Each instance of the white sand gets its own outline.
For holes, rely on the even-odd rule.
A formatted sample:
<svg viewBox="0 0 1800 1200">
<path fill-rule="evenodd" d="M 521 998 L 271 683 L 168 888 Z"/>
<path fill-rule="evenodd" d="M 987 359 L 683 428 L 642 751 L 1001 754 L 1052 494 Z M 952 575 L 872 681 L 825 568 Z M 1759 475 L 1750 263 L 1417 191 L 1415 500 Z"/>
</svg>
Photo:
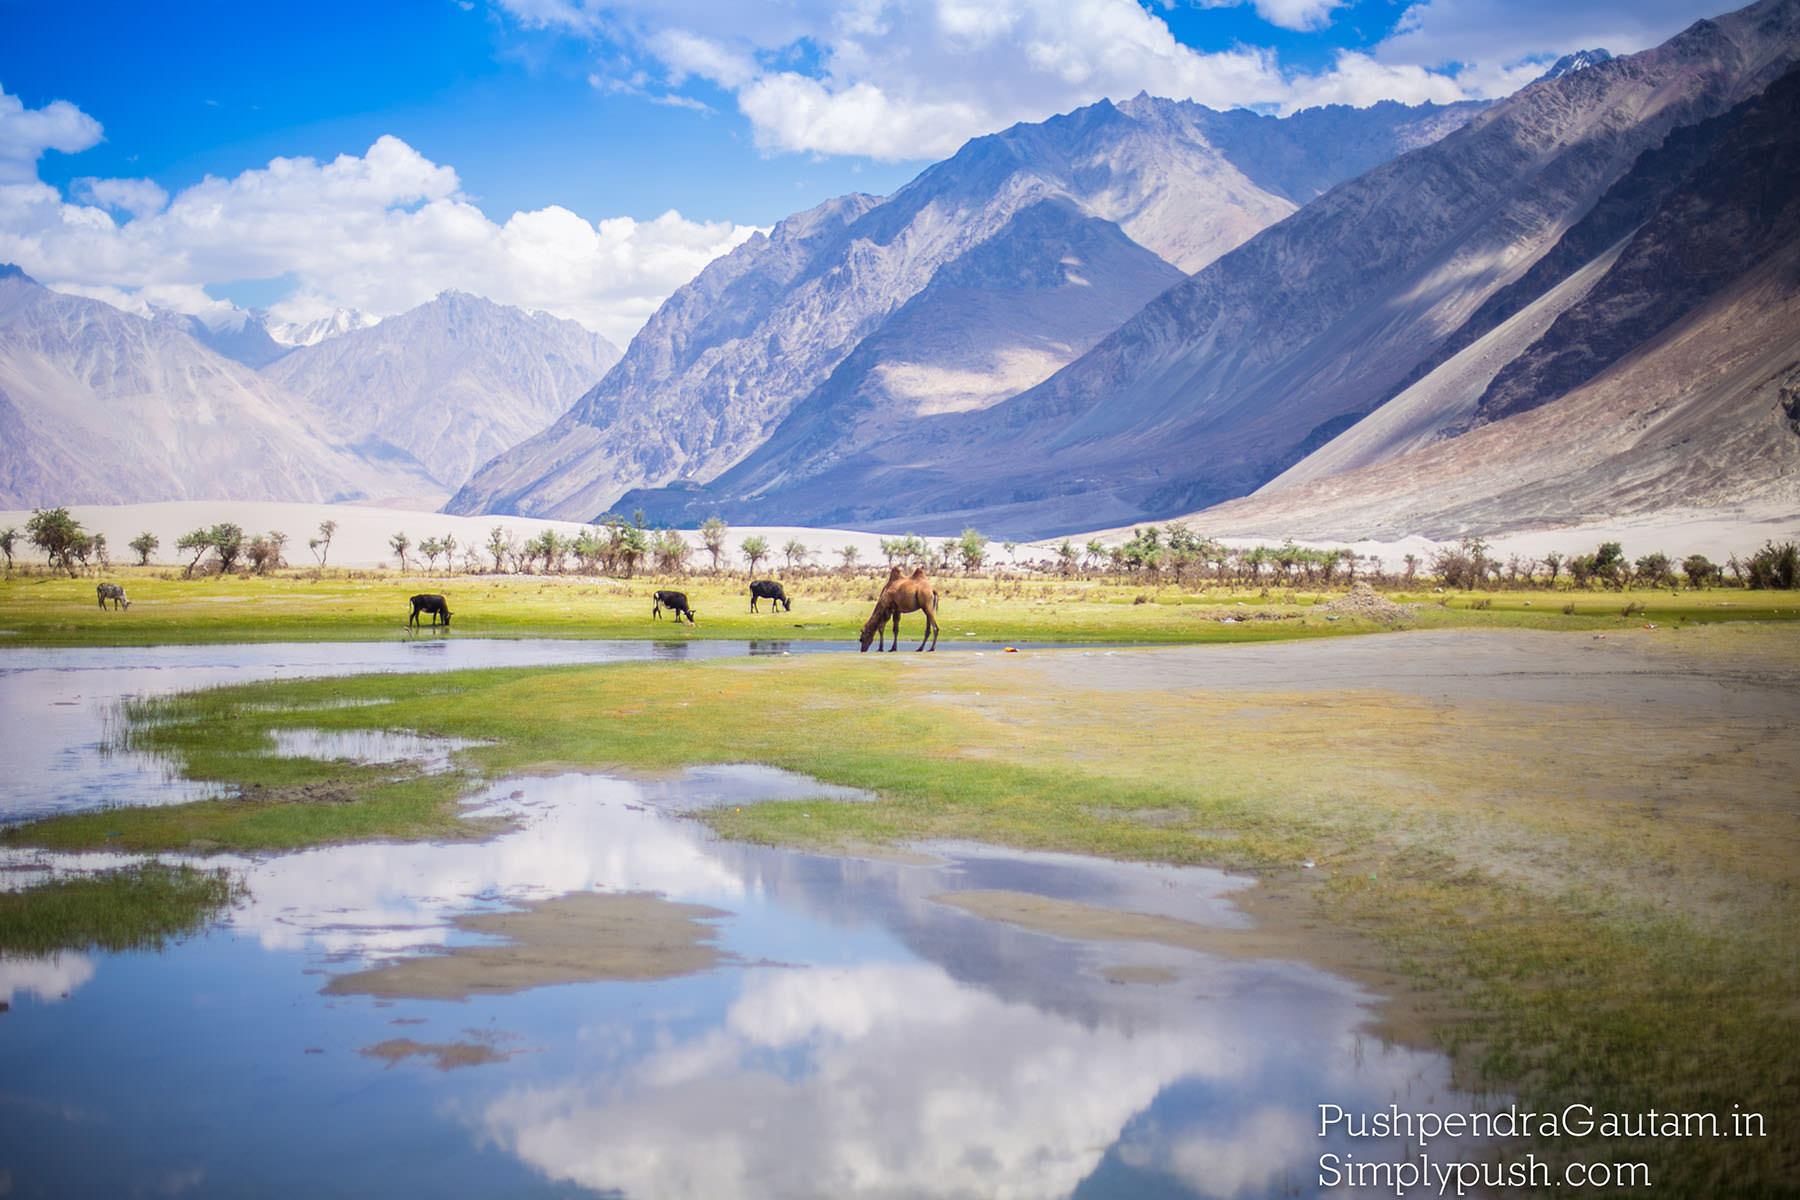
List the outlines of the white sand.
<svg viewBox="0 0 1800 1200">
<path fill-rule="evenodd" d="M 179 501 L 123 505 L 70 505 L 70 513 L 87 532 L 104 534 L 110 560 L 128 565 L 137 561 L 128 544 L 146 531 L 155 535 L 161 544 L 151 557 L 152 564 L 185 565 L 186 557 L 176 550 L 177 540 L 187 532 L 225 522 L 237 523 L 248 536 L 278 531 L 288 535 L 284 557 L 291 568 L 319 565 L 318 553 L 308 543 L 321 537 L 320 524 L 335 521 L 325 565 L 347 568 L 395 567 L 399 562 L 390 540 L 401 531 L 409 538 L 408 564 L 418 559 L 417 546 L 424 539 L 454 536 L 459 567 L 470 550 L 478 552 L 485 567 L 493 567 L 486 550 L 491 530 L 499 525 L 526 542 L 549 527 L 572 537 L 585 527 L 579 523 L 508 516 L 461 517 L 437 513 L 349 505 L 221 501 Z M 771 569 L 785 562 L 783 547 L 799 539 L 810 549 L 814 565 L 842 566 L 841 547 L 857 545 L 859 565 L 886 564 L 880 549 L 881 534 L 781 526 L 728 529 L 724 566 L 744 567 L 740 545 L 745 538 L 758 534 L 768 543 L 770 558 L 764 565 Z M 21 532 L 14 553 L 19 561 L 37 561 L 42 558 L 23 536 L 31 510 L 0 511 L 0 528 L 15 527 Z M 696 565 L 711 566 L 696 531 L 686 531 L 687 540 L 696 548 Z"/>
<path fill-rule="evenodd" d="M 459 566 L 470 550 L 480 553 L 484 567 L 493 565 L 485 550 L 491 529 L 501 526 L 525 542 L 548 526 L 572 537 L 584 527 L 578 523 L 508 516 L 460 517 L 437 513 L 347 505 L 218 501 L 181 501 L 112 506 L 74 505 L 69 510 L 87 531 L 105 534 L 110 559 L 120 564 L 137 561 L 128 544 L 144 531 L 154 533 L 161 543 L 150 561 L 171 566 L 185 562 L 174 546 L 184 532 L 234 521 L 250 535 L 279 531 L 287 533 L 286 560 L 293 568 L 318 564 L 318 553 L 308 546 L 326 520 L 337 523 L 328 552 L 328 565 L 353 569 L 398 565 L 390 539 L 400 531 L 410 539 L 409 565 L 421 540 L 453 535 Z M 1729 510 L 1672 510 L 1658 515 L 1552 529 L 1515 532 L 1487 538 L 1489 556 L 1503 562 L 1512 555 L 1539 560 L 1545 553 L 1587 553 L 1604 541 L 1619 541 L 1628 559 L 1659 550 L 1676 560 L 1697 552 L 1723 564 L 1731 555 L 1747 556 L 1768 541 L 1800 543 L 1800 513 L 1736 508 Z M 765 566 L 772 571 L 784 563 L 783 547 L 795 539 L 808 546 L 813 566 L 842 566 L 841 547 L 857 546 L 859 567 L 885 563 L 880 533 L 786 526 L 733 527 L 727 533 L 724 566 L 744 567 L 741 542 L 752 535 L 764 537 L 771 555 Z M 1386 571 L 1399 572 L 1409 552 L 1427 563 L 1442 543 L 1416 537 L 1394 542 L 1298 542 L 1305 546 L 1348 546 L 1360 554 L 1379 556 Z M 988 548 L 991 563 L 1054 561 L 1058 538 L 1017 546 L 1011 560 L 996 539 Z M 24 562 L 39 558 L 23 536 L 30 510 L 0 511 L 0 526 L 21 530 L 14 556 Z M 1221 539 L 1232 545 L 1279 544 L 1286 539 L 1279 530 L 1234 531 Z M 711 565 L 696 531 L 683 531 L 696 550 L 695 565 Z M 1116 544 L 1131 535 L 1129 529 L 1099 533 L 1106 544 Z M 1094 534 L 1073 534 L 1068 539 L 1081 548 Z"/>
</svg>

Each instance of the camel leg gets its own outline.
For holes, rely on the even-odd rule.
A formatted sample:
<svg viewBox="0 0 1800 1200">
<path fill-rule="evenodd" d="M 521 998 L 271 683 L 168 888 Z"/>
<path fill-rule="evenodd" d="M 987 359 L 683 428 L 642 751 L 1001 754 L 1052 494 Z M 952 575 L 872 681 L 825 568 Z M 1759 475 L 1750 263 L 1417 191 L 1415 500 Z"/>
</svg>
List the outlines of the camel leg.
<svg viewBox="0 0 1800 1200">
<path fill-rule="evenodd" d="M 898 651 L 899 639 L 900 613 L 896 610 L 892 617 L 892 644 L 889 648 L 889 652 Z"/>
<path fill-rule="evenodd" d="M 924 606 L 920 610 L 924 616 L 926 623 L 925 634 L 916 652 L 925 650 L 927 639 L 931 644 L 931 650 L 935 651 L 937 640 L 938 624 L 930 606 Z"/>
</svg>

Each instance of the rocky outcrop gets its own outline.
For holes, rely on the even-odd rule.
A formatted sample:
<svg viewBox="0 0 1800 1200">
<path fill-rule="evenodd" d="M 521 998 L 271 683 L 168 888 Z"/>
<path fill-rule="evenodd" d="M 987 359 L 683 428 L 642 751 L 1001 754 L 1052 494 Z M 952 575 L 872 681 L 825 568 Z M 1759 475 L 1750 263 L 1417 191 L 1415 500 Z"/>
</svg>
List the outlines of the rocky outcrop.
<svg viewBox="0 0 1800 1200">
<path fill-rule="evenodd" d="M 1662 513 L 1672 509 L 1786 512 L 1800 509 L 1800 178 L 1800 68 L 1703 130 L 1709 150 L 1618 247 L 1595 261 L 1605 269 L 1483 392 L 1461 434 L 1335 472 L 1295 472 L 1253 496 L 1193 515 L 1193 522 L 1210 532 L 1248 534 L 1279 529 L 1288 537 L 1391 539 L 1414 534 L 1441 539 Z"/>
<path fill-rule="evenodd" d="M 1634 236 L 1616 264 L 1581 303 L 1562 315 L 1534 345 L 1499 372 L 1482 397 L 1467 427 L 1474 427 L 1533 409 L 1583 384 L 1653 338 L 1795 240 L 1800 227 L 1800 70 L 1791 70 L 1767 90 L 1688 139 L 1670 140 L 1708 143 L 1711 152 L 1691 168 Z"/>
</svg>

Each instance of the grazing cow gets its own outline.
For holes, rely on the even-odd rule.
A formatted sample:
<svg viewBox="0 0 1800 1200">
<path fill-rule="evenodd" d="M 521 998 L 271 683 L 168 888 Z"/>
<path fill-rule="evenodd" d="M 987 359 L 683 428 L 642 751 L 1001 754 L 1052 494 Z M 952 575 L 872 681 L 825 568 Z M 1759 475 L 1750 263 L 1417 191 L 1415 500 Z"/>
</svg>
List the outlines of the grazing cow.
<svg viewBox="0 0 1800 1200">
<path fill-rule="evenodd" d="M 663 608 L 667 608 L 674 614 L 678 624 L 681 617 L 685 616 L 690 624 L 697 624 L 694 612 L 690 607 L 686 593 L 669 590 L 660 590 L 654 593 L 653 602 L 653 617 L 660 620 Z"/>
<path fill-rule="evenodd" d="M 124 608 L 128 609 L 131 602 L 127 597 L 123 586 L 115 583 L 99 583 L 97 587 L 98 604 L 101 609 L 106 608 L 108 600 L 112 601 L 115 611 Z"/>
<path fill-rule="evenodd" d="M 791 611 L 791 601 L 787 596 L 781 583 L 767 580 L 758 580 L 750 583 L 751 611 L 758 612 L 758 601 L 763 598 L 772 601 L 772 607 L 779 606 L 782 611 Z"/>
<path fill-rule="evenodd" d="M 417 627 L 421 614 L 429 614 L 431 618 L 431 626 L 436 627 L 441 616 L 443 626 L 447 627 L 450 622 L 451 614 L 444 596 L 440 594 L 418 594 L 411 597 L 411 611 L 408 625 Z"/>
</svg>

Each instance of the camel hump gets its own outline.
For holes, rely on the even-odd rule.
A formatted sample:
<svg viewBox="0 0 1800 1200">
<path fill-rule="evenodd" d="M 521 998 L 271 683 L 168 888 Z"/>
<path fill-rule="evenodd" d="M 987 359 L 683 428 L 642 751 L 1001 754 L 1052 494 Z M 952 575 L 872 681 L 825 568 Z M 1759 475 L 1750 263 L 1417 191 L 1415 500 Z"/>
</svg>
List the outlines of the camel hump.
<svg viewBox="0 0 1800 1200">
<path fill-rule="evenodd" d="M 921 566 L 916 568 L 911 578 L 917 581 L 924 582 L 927 578 L 924 567 Z"/>
</svg>

